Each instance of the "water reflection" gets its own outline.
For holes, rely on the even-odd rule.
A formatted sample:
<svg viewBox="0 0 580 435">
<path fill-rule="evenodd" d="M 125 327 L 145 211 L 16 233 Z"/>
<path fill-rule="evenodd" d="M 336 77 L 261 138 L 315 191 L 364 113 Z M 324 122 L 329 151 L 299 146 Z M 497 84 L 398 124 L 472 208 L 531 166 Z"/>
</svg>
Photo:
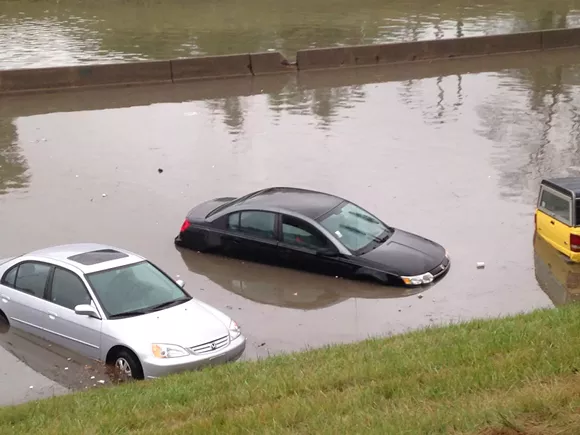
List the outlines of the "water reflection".
<svg viewBox="0 0 580 435">
<path fill-rule="evenodd" d="M 269 109 L 274 113 L 275 119 L 279 119 L 283 113 L 311 116 L 316 120 L 317 127 L 324 130 L 330 130 L 332 123 L 338 119 L 348 116 L 348 110 L 353 108 L 355 105 L 364 103 L 366 99 L 366 93 L 363 86 L 357 85 L 337 87 L 321 87 L 317 89 L 306 89 L 300 85 L 300 81 L 292 83 L 289 83 L 282 93 L 273 94 L 268 96 Z"/>
<path fill-rule="evenodd" d="M 11 118 L 0 117 L 0 195 L 4 194 L 13 189 L 25 188 L 29 184 L 30 177 L 27 173 L 27 164 L 25 159 L 20 153 L 17 141 L 17 133 L 15 124 Z"/>
<path fill-rule="evenodd" d="M 579 85 L 580 69 L 578 65 L 564 67 L 560 65 L 538 65 L 537 67 L 523 70 L 509 70 L 497 73 L 499 84 L 498 89 L 477 108 L 482 122 L 478 133 L 494 142 L 496 149 L 494 163 L 500 170 L 500 183 L 502 187 L 502 195 L 507 198 L 522 198 L 529 203 L 533 202 L 541 179 L 545 177 L 572 175 L 577 174 L 580 166 L 580 140 L 579 112 L 580 102 Z"/>
<path fill-rule="evenodd" d="M 66 349 L 35 336 L 11 327 L 7 329 L 0 318 L 0 346 L 36 372 L 64 387 L 75 390 L 84 389 L 111 383 L 109 372 L 104 365 L 71 352 Z M 16 362 L 15 367 L 3 366 L 3 371 L 16 373 L 18 369 Z M 0 399 L 2 399 L 2 393 L 7 393 L 0 391 Z"/>
<path fill-rule="evenodd" d="M 234 0 L 146 0 L 135 3 L 131 1 L 120 2 L 111 0 L 92 2 L 84 0 L 23 0 L 2 2 L 0 20 L 0 38 L 3 42 L 3 49 L 0 53 L 0 68 L 158 58 L 183 57 L 195 55 L 237 53 L 275 49 L 292 55 L 300 48 L 467 36 L 536 28 L 570 27 L 580 22 L 580 1 L 553 0 L 548 7 L 539 0 L 513 0 L 508 3 L 498 0 L 489 0 L 474 6 L 453 0 L 434 3 L 426 0 L 411 0 L 398 4 L 364 0 L 355 3 L 345 0 L 326 2 L 299 0 L 293 2 L 257 0 L 238 2 Z"/>
<path fill-rule="evenodd" d="M 539 285 L 542 289 L 556 306 L 562 305 L 580 300 L 580 264 L 571 262 L 563 255 L 553 248 L 544 240 L 535 234 L 534 239 L 534 257 L 535 275 Z"/>
<path fill-rule="evenodd" d="M 203 254 L 183 249 L 178 249 L 189 271 L 207 278 L 222 288 L 257 303 L 301 310 L 314 310 L 330 307 L 351 298 L 374 299 L 403 298 L 423 292 L 426 288 L 410 288 L 390 287 L 323 276 L 287 269 L 246 262 L 210 254 Z"/>
</svg>

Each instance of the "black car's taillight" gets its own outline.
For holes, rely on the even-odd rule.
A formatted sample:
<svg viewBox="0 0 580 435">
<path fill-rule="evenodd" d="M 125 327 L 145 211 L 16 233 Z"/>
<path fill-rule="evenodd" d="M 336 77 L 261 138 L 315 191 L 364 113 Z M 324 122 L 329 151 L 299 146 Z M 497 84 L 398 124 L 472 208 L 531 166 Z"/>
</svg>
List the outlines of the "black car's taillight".
<svg viewBox="0 0 580 435">
<path fill-rule="evenodd" d="M 190 223 L 186 218 L 181 227 L 181 228 L 180 232 L 182 233 L 187 230 L 190 225 Z"/>
</svg>

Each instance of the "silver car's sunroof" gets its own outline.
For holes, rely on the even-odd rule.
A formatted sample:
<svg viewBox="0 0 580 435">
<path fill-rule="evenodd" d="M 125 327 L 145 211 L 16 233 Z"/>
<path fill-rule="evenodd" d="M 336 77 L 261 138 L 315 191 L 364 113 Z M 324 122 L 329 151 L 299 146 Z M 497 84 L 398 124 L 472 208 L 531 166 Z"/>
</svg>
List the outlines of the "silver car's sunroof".
<svg viewBox="0 0 580 435">
<path fill-rule="evenodd" d="M 87 266 L 128 257 L 128 255 L 118 251 L 111 249 L 103 249 L 101 250 L 91 251 L 69 257 L 67 258 L 70 260 Z"/>
</svg>

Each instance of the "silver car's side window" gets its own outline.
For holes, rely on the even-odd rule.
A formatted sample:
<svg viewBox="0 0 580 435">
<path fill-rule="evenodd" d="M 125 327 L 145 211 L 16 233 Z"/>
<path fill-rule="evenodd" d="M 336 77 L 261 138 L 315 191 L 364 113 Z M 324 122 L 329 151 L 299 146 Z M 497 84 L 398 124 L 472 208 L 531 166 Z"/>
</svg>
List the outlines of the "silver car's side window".
<svg viewBox="0 0 580 435">
<path fill-rule="evenodd" d="M 84 284 L 78 276 L 71 272 L 61 268 L 57 267 L 54 272 L 50 295 L 50 301 L 61 306 L 74 310 L 77 305 L 88 304 L 92 302 L 91 298 Z"/>
<path fill-rule="evenodd" d="M 1 283 L 8 286 L 13 287 L 15 286 L 16 274 L 17 274 L 18 266 L 15 266 L 10 269 L 6 273 L 2 279 Z"/>
<path fill-rule="evenodd" d="M 34 262 L 25 262 L 18 265 L 14 287 L 14 288 L 27 294 L 41 298 L 44 297 L 46 286 L 51 269 L 52 266 L 46 264 Z"/>
</svg>

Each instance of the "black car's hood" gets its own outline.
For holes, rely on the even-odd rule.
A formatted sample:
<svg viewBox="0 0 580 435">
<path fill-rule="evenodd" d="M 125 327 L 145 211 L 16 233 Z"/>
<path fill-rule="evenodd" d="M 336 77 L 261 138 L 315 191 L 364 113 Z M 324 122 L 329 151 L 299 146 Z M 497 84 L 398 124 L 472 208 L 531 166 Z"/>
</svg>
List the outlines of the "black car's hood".
<svg viewBox="0 0 580 435">
<path fill-rule="evenodd" d="M 360 255 L 360 258 L 374 263 L 382 269 L 386 271 L 397 273 L 401 276 L 413 276 L 425 273 L 433 269 L 443 261 L 445 257 L 445 250 L 441 245 L 419 236 L 406 232 L 402 230 L 396 229 L 391 237 L 384 243 L 364 254 Z"/>
</svg>

